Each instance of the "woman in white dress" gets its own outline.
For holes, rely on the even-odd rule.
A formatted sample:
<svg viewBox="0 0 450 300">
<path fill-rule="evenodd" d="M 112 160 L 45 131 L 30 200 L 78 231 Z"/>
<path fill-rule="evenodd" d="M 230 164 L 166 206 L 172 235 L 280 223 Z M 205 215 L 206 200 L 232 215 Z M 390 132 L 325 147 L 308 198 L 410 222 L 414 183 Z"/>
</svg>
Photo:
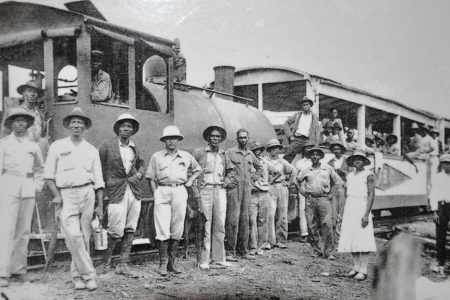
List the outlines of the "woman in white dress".
<svg viewBox="0 0 450 300">
<path fill-rule="evenodd" d="M 338 245 L 338 252 L 351 252 L 353 260 L 353 268 L 348 274 L 349 277 L 353 277 L 358 280 L 365 280 L 367 277 L 367 268 L 369 257 L 369 252 L 376 252 L 376 247 L 372 221 L 371 210 L 374 199 L 374 176 L 372 172 L 363 168 L 371 164 L 364 152 L 356 150 L 354 154 L 348 157 L 346 161 L 349 166 L 353 166 L 355 170 L 347 174 L 347 194 L 342 221 L 341 233 Z"/>
</svg>

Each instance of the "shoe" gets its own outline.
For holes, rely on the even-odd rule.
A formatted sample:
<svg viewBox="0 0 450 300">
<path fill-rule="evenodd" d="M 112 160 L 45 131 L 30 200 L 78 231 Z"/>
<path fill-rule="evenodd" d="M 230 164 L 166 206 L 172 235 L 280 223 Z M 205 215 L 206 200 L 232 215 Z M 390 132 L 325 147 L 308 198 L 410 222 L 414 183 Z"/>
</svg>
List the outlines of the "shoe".
<svg viewBox="0 0 450 300">
<path fill-rule="evenodd" d="M 281 249 L 285 249 L 288 247 L 283 243 L 277 243 L 275 246 Z"/>
<path fill-rule="evenodd" d="M 98 285 L 97 287 L 96 279 L 95 278 L 88 280 L 86 283 L 86 289 L 90 291 L 92 291 L 96 289 L 97 289 Z"/>
<path fill-rule="evenodd" d="M 216 262 L 216 264 L 224 267 L 231 267 L 234 265 L 226 261 L 222 261 L 220 262 Z"/>
<path fill-rule="evenodd" d="M 9 278 L 1 277 L 0 278 L 0 287 L 5 287 L 9 286 Z"/>
<path fill-rule="evenodd" d="M 210 268 L 209 264 L 200 264 L 199 267 L 201 270 L 209 270 Z"/>
<path fill-rule="evenodd" d="M 252 256 L 247 253 L 241 256 L 242 259 L 252 260 L 255 260 L 255 256 Z"/>
<path fill-rule="evenodd" d="M 86 285 L 84 281 L 79 277 L 77 277 L 73 279 L 74 286 L 75 290 L 81 290 L 86 289 Z"/>
<path fill-rule="evenodd" d="M 256 250 L 252 249 L 254 250 L 250 250 L 248 253 L 249 255 L 254 256 L 256 255 Z"/>
<path fill-rule="evenodd" d="M 359 281 L 363 281 L 367 279 L 367 274 L 366 274 L 359 272 L 359 274 L 358 272 L 354 278 Z"/>
<path fill-rule="evenodd" d="M 139 276 L 131 270 L 127 263 L 121 263 L 117 265 L 115 273 L 119 275 L 122 275 L 129 278 L 138 278 Z"/>
<path fill-rule="evenodd" d="M 329 260 L 335 260 L 336 259 L 335 256 L 331 255 L 328 255 L 326 258 Z"/>
<path fill-rule="evenodd" d="M 227 255 L 226 257 L 226 261 L 233 262 L 238 262 L 238 261 L 237 257 L 231 255 Z"/>
<path fill-rule="evenodd" d="M 262 245 L 261 248 L 263 250 L 271 250 L 271 245 L 268 243 L 266 243 Z"/>
<path fill-rule="evenodd" d="M 347 273 L 347 277 L 352 278 L 354 278 L 358 273 L 359 272 L 353 269 L 351 271 Z"/>
<path fill-rule="evenodd" d="M 307 243 L 308 241 L 308 236 L 301 236 L 299 240 L 300 243 Z"/>
<path fill-rule="evenodd" d="M 259 248 L 256 252 L 256 255 L 263 256 L 264 256 L 264 251 L 260 249 Z"/>
</svg>

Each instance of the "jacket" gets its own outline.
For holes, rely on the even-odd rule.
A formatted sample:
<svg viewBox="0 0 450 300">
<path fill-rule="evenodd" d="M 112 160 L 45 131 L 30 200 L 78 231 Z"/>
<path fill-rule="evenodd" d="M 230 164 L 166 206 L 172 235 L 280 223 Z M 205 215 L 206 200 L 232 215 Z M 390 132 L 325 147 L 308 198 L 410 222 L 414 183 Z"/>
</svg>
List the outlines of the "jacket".
<svg viewBox="0 0 450 300">
<path fill-rule="evenodd" d="M 104 143 L 99 149 L 100 159 L 102 167 L 103 177 L 105 182 L 106 192 L 109 198 L 109 203 L 118 203 L 122 200 L 126 190 L 126 185 L 128 184 L 137 200 L 140 200 L 141 196 L 141 190 L 139 182 L 140 181 L 132 182 L 128 179 L 133 176 L 138 172 L 144 175 L 145 171 L 144 160 L 140 157 L 140 153 L 136 146 L 134 148 L 135 156 L 129 174 L 126 174 L 120 153 L 118 137 L 115 137 L 109 141 Z"/>
<path fill-rule="evenodd" d="M 294 134 L 297 129 L 299 122 L 299 120 L 302 114 L 302 111 L 300 111 L 291 116 L 287 119 L 283 125 L 283 127 L 286 137 L 289 138 L 294 135 Z M 317 145 L 320 141 L 320 127 L 318 117 L 314 114 L 312 112 L 312 123 L 310 129 L 309 141 Z"/>
</svg>

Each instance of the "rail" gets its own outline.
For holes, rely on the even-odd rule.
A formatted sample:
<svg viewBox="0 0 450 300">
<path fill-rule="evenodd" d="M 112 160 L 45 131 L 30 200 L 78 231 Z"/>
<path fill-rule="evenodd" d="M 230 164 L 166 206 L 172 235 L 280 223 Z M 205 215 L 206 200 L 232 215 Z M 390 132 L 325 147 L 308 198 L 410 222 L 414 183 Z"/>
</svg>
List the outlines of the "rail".
<svg viewBox="0 0 450 300">
<path fill-rule="evenodd" d="M 211 93 L 214 93 L 222 95 L 231 97 L 248 102 L 253 102 L 254 100 L 252 99 L 239 96 L 236 95 L 223 92 L 212 89 L 204 88 L 191 85 L 177 82 L 174 82 L 174 86 L 178 86 L 177 85 L 184 87 L 187 87 L 193 89 L 204 91 Z"/>
</svg>

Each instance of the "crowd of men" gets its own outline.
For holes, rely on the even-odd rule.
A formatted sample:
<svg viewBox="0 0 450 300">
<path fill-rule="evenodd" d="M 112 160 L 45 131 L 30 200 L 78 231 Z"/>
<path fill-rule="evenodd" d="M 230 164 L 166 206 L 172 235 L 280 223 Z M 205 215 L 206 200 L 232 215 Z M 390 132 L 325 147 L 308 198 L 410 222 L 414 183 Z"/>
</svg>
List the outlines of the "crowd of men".
<svg viewBox="0 0 450 300">
<path fill-rule="evenodd" d="M 129 265 L 131 248 L 141 209 L 142 179 L 145 177 L 154 196 L 154 222 L 159 254 L 159 275 L 166 276 L 168 272 L 182 273 L 176 262 L 178 243 L 182 237 L 186 215 L 188 194 L 193 193 L 199 201 L 199 209 L 206 216 L 205 233 L 201 251 L 199 269 L 209 269 L 211 265 L 227 268 L 240 259 L 251 260 L 274 247 L 285 249 L 288 233 L 288 202 L 290 186 L 296 186 L 299 195 L 299 213 L 302 238 L 308 239 L 317 256 L 333 260 L 345 198 L 345 178 L 349 169 L 343 157 L 350 135 L 342 141 L 339 130 L 332 131 L 337 138 L 327 140 L 320 128 L 318 117 L 311 112 L 312 101 L 305 97 L 301 101 L 302 110 L 288 119 L 285 124 L 285 133 L 291 142 L 283 159 L 278 153 L 283 147 L 278 140 L 254 141 L 245 128 L 239 129 L 236 134 L 237 146 L 224 150 L 219 146 L 227 137 L 226 129 L 213 124 L 202 132 L 206 145 L 190 153 L 179 149 L 179 144 L 184 138 L 179 129 L 173 125 L 165 128 L 160 138 L 165 148 L 153 154 L 146 167 L 138 141 L 132 137 L 139 131 L 139 121 L 130 114 L 121 114 L 112 126 L 116 135 L 100 146 L 99 150 L 84 139 L 84 132 L 92 127 L 92 120 L 78 107 L 63 118 L 63 126 L 71 132 L 67 137 L 54 141 L 49 147 L 44 166 L 42 151 L 35 132 L 42 123 L 39 114 L 22 106 L 12 109 L 4 118 L 3 127 L 11 132 L 0 140 L 0 186 L 0 219 L 3 225 L 0 237 L 4 242 L 0 248 L 0 286 L 7 286 L 11 278 L 26 281 L 27 249 L 36 194 L 41 190 L 45 181 L 54 197 L 52 201 L 58 208 L 59 219 L 67 247 L 72 256 L 71 275 L 75 289 L 97 289 L 97 273 L 107 273 L 111 268 L 111 257 L 117 243 L 120 243 L 120 262 L 115 268 L 115 274 L 136 278 L 136 274 Z M 105 213 L 107 217 L 108 248 L 104 252 L 102 264 L 96 272 L 90 256 L 91 221 L 95 215 L 102 222 Z M 26 100 L 34 103 L 41 90 L 28 83 L 18 88 Z M 329 163 L 321 163 L 325 153 L 318 145 L 324 142 L 335 156 Z M 335 114 L 329 121 L 342 127 Z M 319 246 L 319 238 L 323 239 L 323 248 Z M 419 127 L 418 135 L 424 140 Z M 27 100 L 28 93 L 35 94 Z"/>
</svg>

